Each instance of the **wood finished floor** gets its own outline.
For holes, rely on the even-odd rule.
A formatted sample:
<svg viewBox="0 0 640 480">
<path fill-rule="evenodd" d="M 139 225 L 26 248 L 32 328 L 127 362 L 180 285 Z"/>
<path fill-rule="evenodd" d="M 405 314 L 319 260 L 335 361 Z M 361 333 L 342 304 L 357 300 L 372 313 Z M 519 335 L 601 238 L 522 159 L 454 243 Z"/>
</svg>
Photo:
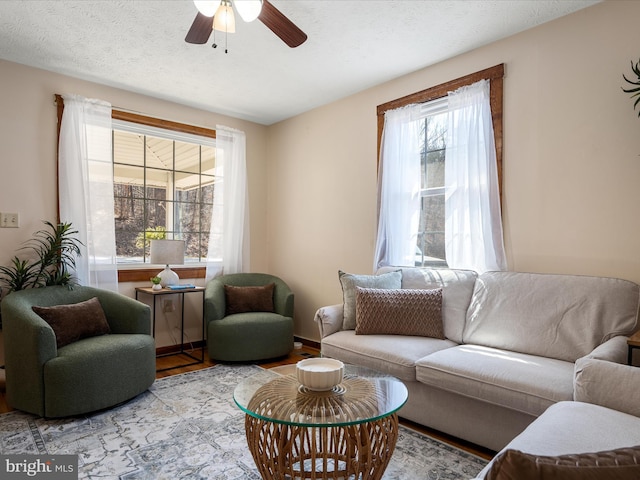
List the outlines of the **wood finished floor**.
<svg viewBox="0 0 640 480">
<path fill-rule="evenodd" d="M 156 365 L 158 370 L 162 370 L 157 372 L 156 377 L 158 379 L 169 376 L 198 370 L 216 365 L 216 362 L 210 360 L 205 351 L 205 359 L 203 363 L 187 366 L 178 366 L 194 361 L 188 357 L 183 355 L 177 355 L 161 357 L 157 358 Z M 488 460 L 492 458 L 495 452 L 489 450 L 469 443 L 450 436 L 437 431 L 432 430 L 401 418 L 400 423 L 408 427 L 438 439 L 444 442 Z M 263 362 L 256 362 L 254 363 L 264 368 L 272 368 L 285 365 L 294 364 L 303 359 L 319 355 L 319 351 L 312 347 L 304 345 L 301 349 L 292 351 L 287 357 Z M 5 413 L 13 410 L 7 405 L 4 388 L 0 388 L 0 413 Z M 197 356 L 201 355 L 199 351 L 195 355 Z M 168 371 L 163 369 L 171 368 Z"/>
</svg>

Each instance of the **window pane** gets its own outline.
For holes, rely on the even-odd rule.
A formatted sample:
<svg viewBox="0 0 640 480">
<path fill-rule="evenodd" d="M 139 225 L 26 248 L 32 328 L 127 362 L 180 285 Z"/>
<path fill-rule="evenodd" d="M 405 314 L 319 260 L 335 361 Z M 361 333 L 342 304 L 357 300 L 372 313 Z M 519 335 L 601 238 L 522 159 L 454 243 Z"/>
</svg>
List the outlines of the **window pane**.
<svg viewBox="0 0 640 480">
<path fill-rule="evenodd" d="M 116 247 L 116 254 L 119 261 L 133 262 L 137 261 L 139 262 L 143 261 L 143 244 L 137 241 L 140 233 L 143 229 L 143 224 L 144 200 L 122 197 L 114 199 Z"/>
<path fill-rule="evenodd" d="M 117 251 L 120 262 L 148 262 L 150 240 L 157 238 L 184 239 L 186 246 L 186 261 L 201 261 L 206 259 L 214 189 L 216 178 L 215 147 L 182 140 L 174 140 L 160 136 L 114 130 L 114 168 L 115 182 L 114 191 L 116 202 Z"/>
<path fill-rule="evenodd" d="M 145 229 L 157 229 L 161 227 L 167 230 L 167 211 L 170 207 L 171 203 L 164 200 L 148 199 L 145 202 L 146 216 Z"/>
<path fill-rule="evenodd" d="M 443 149 L 446 147 L 447 115 L 448 114 L 440 114 L 427 117 L 426 119 L 427 129 L 427 151 Z"/>
<path fill-rule="evenodd" d="M 445 181 L 445 150 L 439 150 L 427 153 L 426 170 L 425 180 L 426 184 L 422 188 L 429 188 L 444 187 Z"/>
<path fill-rule="evenodd" d="M 202 159 L 201 173 L 211 175 L 215 174 L 216 161 L 215 163 L 215 148 L 211 146 L 203 146 L 201 151 Z"/>
<path fill-rule="evenodd" d="M 200 231 L 200 224 L 199 220 L 200 216 L 200 211 L 199 204 L 195 203 L 176 202 L 176 230 L 183 233 L 198 232 Z"/>
<path fill-rule="evenodd" d="M 196 144 L 175 141 L 175 170 L 183 172 L 200 173 L 200 146 Z"/>
<path fill-rule="evenodd" d="M 173 170 L 174 166 L 173 158 L 174 152 L 174 142 L 171 140 L 150 136 L 146 136 L 146 167 Z"/>
<path fill-rule="evenodd" d="M 119 163 L 143 166 L 144 164 L 144 136 L 137 134 L 116 130 L 112 131 L 114 136 L 113 151 L 114 158 Z"/>
<path fill-rule="evenodd" d="M 191 201 L 197 201 L 197 190 L 200 185 L 200 176 L 197 174 L 191 174 L 180 172 L 175 172 L 175 187 L 177 191 L 195 191 Z"/>
<path fill-rule="evenodd" d="M 425 264 L 440 260 L 442 264 L 445 260 L 444 229 L 445 212 L 444 195 L 435 195 L 422 198 L 422 212 L 420 220 L 420 230 L 418 236 L 418 242 L 417 246 L 419 250 L 416 253 L 417 257 L 425 257 L 423 260 Z M 415 261 L 418 265 L 419 258 Z"/>
</svg>

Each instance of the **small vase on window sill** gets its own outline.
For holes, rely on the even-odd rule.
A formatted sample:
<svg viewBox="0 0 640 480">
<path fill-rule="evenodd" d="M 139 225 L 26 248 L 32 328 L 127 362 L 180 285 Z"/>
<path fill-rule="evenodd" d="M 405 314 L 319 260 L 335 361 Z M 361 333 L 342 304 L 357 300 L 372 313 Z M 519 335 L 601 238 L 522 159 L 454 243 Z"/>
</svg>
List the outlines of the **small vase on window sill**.
<svg viewBox="0 0 640 480">
<path fill-rule="evenodd" d="M 160 283 L 161 282 L 161 278 L 157 276 L 153 277 L 151 277 L 152 286 L 152 290 L 156 291 L 162 289 L 162 287 Z"/>
</svg>

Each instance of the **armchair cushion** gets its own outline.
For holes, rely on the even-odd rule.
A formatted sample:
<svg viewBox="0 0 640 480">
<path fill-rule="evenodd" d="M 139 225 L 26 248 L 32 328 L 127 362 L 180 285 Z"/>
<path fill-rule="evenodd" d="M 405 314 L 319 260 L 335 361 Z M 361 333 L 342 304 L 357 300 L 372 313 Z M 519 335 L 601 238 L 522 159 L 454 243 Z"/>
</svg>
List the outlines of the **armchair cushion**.
<svg viewBox="0 0 640 480">
<path fill-rule="evenodd" d="M 234 314 L 249 312 L 274 312 L 273 292 L 276 284 L 273 282 L 263 286 L 242 286 L 224 285 L 225 295 L 225 303 L 226 307 L 225 312 L 226 316 Z"/>
<path fill-rule="evenodd" d="M 55 332 L 57 349 L 81 339 L 110 333 L 110 328 L 103 310 L 97 296 L 85 301 L 73 304 L 52 306 L 48 307 L 36 306 L 32 306 L 32 310 L 47 322 Z"/>
</svg>

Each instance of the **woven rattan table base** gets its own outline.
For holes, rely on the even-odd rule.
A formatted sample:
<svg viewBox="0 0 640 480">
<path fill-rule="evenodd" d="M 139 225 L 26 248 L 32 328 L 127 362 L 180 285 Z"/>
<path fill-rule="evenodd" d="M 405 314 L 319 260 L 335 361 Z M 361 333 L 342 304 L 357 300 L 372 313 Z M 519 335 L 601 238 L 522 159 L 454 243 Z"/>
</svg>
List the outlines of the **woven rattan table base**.
<svg viewBox="0 0 640 480">
<path fill-rule="evenodd" d="M 398 418 L 396 413 L 373 421 L 345 426 L 304 427 L 271 422 L 247 415 L 245 421 L 246 434 L 249 448 L 263 479 L 283 480 L 288 479 L 332 480 L 354 478 L 364 480 L 380 480 L 389 462 L 397 442 L 398 430 Z"/>
</svg>

